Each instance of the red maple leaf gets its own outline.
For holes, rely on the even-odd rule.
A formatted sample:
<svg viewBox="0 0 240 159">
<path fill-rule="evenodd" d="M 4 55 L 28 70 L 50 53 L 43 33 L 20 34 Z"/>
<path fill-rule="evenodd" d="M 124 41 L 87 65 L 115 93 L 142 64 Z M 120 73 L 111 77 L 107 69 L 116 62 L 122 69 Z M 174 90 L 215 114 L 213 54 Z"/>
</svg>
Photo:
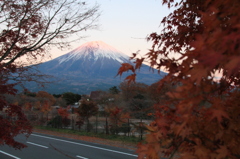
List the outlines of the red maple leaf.
<svg viewBox="0 0 240 159">
<path fill-rule="evenodd" d="M 210 111 L 208 112 L 210 116 L 211 114 L 210 121 L 211 121 L 215 119 L 216 118 L 219 124 L 220 122 L 221 124 L 223 117 L 229 119 L 229 118 L 228 114 L 224 111 L 219 109 L 211 109 L 212 110 L 208 110 Z"/>
</svg>

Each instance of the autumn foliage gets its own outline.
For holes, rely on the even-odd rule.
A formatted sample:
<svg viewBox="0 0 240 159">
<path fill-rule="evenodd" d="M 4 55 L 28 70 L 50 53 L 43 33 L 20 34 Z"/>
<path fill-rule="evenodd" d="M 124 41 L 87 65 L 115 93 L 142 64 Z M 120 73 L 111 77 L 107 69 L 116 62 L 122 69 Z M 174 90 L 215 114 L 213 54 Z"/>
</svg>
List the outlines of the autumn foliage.
<svg viewBox="0 0 240 159">
<path fill-rule="evenodd" d="M 20 149 L 26 147 L 25 145 L 19 142 L 14 140 L 14 136 L 15 137 L 19 134 L 23 134 L 25 133 L 27 137 L 31 132 L 32 127 L 31 126 L 21 109 L 21 106 L 16 104 L 7 103 L 5 99 L 5 94 L 12 94 L 12 95 L 16 94 L 16 90 L 13 87 L 15 86 L 12 84 L 7 84 L 5 80 L 1 79 L 0 80 L 0 109 L 1 113 L 0 118 L 0 125 L 1 129 L 0 134 L 0 145 L 2 145 L 6 144 L 15 148 L 16 149 Z"/>
<path fill-rule="evenodd" d="M 17 85 L 21 87 L 23 82 L 30 81 L 38 82 L 40 84 L 46 83 L 44 76 L 30 66 L 31 64 L 35 64 L 41 62 L 42 58 L 47 56 L 51 47 L 57 47 L 61 49 L 70 46 L 70 42 L 81 39 L 83 36 L 78 34 L 81 32 L 98 27 L 96 21 L 98 19 L 99 15 L 98 11 L 99 7 L 97 4 L 91 7 L 85 2 L 81 2 L 77 0 L 2 0 L 0 2 L 0 67 L 0 125 L 1 129 L 0 136 L 0 145 L 6 144 L 15 148 L 19 149 L 24 147 L 24 145 L 15 141 L 13 138 L 19 134 L 26 134 L 27 137 L 31 132 L 31 127 L 24 115 L 22 111 L 22 107 L 28 108 L 29 112 L 32 108 L 31 102 L 26 105 L 19 105 L 8 103 L 5 98 L 5 95 L 16 95 L 17 90 L 13 87 Z M 42 112 L 46 112 L 49 111 L 51 103 L 51 102 L 44 101 L 36 103 L 37 107 L 42 108 Z M 75 35 L 69 39 L 67 38 L 71 35 Z"/>
<path fill-rule="evenodd" d="M 82 121 L 86 121 L 87 125 L 87 130 L 89 133 L 91 126 L 89 120 L 90 117 L 97 114 L 98 113 L 98 109 L 99 109 L 97 105 L 98 104 L 93 101 L 89 101 L 84 99 L 84 100 L 81 101 L 81 103 L 78 108 L 76 108 L 75 112 L 79 115 L 79 119 L 78 124 L 81 125 Z"/>
<path fill-rule="evenodd" d="M 129 113 L 122 111 L 124 110 L 116 106 L 111 105 L 111 107 L 106 108 L 105 111 L 109 113 L 110 120 L 112 124 L 121 125 L 123 123 L 127 123 L 127 120 L 131 118 L 130 117 Z"/>
<path fill-rule="evenodd" d="M 63 118 L 68 118 L 69 114 L 67 109 L 65 108 L 59 108 L 58 110 L 58 114 Z"/>
<path fill-rule="evenodd" d="M 163 0 L 163 4 L 167 4 L 169 8 L 174 7 L 174 11 L 162 19 L 163 30 L 159 33 L 152 33 L 147 39 L 153 43 L 152 47 L 146 55 L 145 59 L 150 63 L 153 68 L 159 69 L 165 69 L 169 74 L 159 81 L 157 87 L 160 93 L 165 84 L 172 85 L 173 90 L 167 92 L 168 100 L 160 100 L 154 106 L 155 111 L 154 116 L 154 120 L 148 127 L 149 133 L 146 137 L 146 144 L 139 144 L 138 150 L 139 158 L 147 158 L 151 159 L 166 158 L 205 159 L 215 159 L 240 158 L 240 92 L 239 93 L 240 81 L 240 14 L 239 10 L 240 6 L 240 0 L 187 0 L 183 1 Z M 142 60 L 138 60 L 135 54 L 137 60 L 136 67 L 129 67 L 120 69 L 120 76 L 123 71 L 131 71 L 132 68 L 138 68 Z M 136 70 L 132 70 L 134 75 Z"/>
</svg>

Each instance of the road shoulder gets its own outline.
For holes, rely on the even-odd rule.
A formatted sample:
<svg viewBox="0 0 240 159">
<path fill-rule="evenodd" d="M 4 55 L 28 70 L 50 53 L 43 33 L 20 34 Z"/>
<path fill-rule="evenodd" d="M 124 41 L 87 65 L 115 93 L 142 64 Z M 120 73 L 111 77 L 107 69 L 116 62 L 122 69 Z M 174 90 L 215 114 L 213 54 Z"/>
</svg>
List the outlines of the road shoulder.
<svg viewBox="0 0 240 159">
<path fill-rule="evenodd" d="M 81 136 L 74 134 L 68 134 L 60 132 L 56 132 L 48 130 L 44 130 L 35 128 L 34 127 L 33 132 L 43 134 L 55 136 L 67 138 L 72 139 L 85 141 L 94 143 L 98 143 L 99 144 L 112 146 L 127 149 L 136 151 L 135 150 L 137 149 L 137 145 L 136 144 L 128 143 L 121 141 L 115 141 L 106 139 L 96 138 L 98 137 Z"/>
</svg>

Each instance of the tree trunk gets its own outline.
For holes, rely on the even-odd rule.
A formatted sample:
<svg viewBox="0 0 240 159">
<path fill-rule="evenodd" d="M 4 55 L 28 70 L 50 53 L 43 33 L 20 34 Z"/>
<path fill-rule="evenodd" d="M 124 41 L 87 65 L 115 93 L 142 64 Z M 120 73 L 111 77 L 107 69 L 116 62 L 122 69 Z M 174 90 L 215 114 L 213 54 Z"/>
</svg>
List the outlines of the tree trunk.
<svg viewBox="0 0 240 159">
<path fill-rule="evenodd" d="M 106 134 L 109 135 L 109 131 L 108 122 L 107 115 L 106 117 Z"/>
<path fill-rule="evenodd" d="M 86 119 L 87 123 L 87 132 L 90 132 L 90 124 L 89 126 L 90 122 L 89 124 L 89 118 Z"/>
</svg>

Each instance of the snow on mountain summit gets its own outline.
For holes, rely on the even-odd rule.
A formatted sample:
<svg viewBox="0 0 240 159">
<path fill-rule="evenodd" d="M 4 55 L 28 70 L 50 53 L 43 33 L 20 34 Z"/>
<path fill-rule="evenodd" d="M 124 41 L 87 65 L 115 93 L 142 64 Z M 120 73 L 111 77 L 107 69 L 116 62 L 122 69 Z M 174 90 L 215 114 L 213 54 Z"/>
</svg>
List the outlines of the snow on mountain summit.
<svg viewBox="0 0 240 159">
<path fill-rule="evenodd" d="M 126 62 L 124 61 L 129 60 L 129 56 L 119 51 L 113 47 L 101 41 L 92 41 L 84 44 L 70 52 L 58 58 L 59 64 L 63 62 L 67 62 L 67 61 L 71 60 L 75 61 L 79 59 L 94 59 L 95 61 L 101 58 L 105 58 L 112 59 L 116 60 L 121 63 Z"/>
<path fill-rule="evenodd" d="M 26 85 L 26 88 L 34 92 L 42 90 L 52 93 L 58 94 L 66 92 L 74 92 L 82 94 L 88 94 L 92 91 L 97 90 L 107 90 L 114 86 L 118 86 L 122 82 L 123 82 L 127 75 L 131 74 L 131 72 L 124 73 L 122 78 L 116 76 L 120 67 L 121 67 L 121 63 L 127 63 L 132 62 L 127 55 L 124 54 L 112 47 L 100 41 L 92 41 L 84 44 L 70 52 L 59 57 L 46 62 L 40 64 L 36 66 L 38 71 L 42 72 L 42 74 L 48 75 L 54 78 L 50 78 L 48 86 L 44 88 L 38 88 L 38 86 L 33 84 Z M 163 77 L 156 73 L 149 72 L 149 66 L 143 64 L 140 73 L 139 71 L 137 77 L 139 82 L 145 83 L 147 84 L 151 84 L 157 81 Z"/>
</svg>

